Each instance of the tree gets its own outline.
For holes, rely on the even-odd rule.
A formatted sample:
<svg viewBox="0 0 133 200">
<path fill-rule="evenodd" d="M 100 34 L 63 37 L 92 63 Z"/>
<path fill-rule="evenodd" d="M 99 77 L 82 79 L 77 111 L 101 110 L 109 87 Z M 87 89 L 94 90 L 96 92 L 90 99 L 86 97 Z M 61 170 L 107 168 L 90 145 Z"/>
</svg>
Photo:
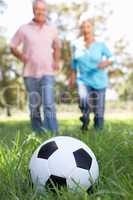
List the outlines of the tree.
<svg viewBox="0 0 133 200">
<path fill-rule="evenodd" d="M 125 101 L 133 101 L 133 72 L 129 74 L 126 81 L 125 81 L 121 83 L 121 87 L 119 89 L 119 94 L 121 99 Z"/>
<path fill-rule="evenodd" d="M 5 108 L 8 116 L 11 116 L 11 111 L 12 107 L 16 107 L 16 106 L 20 108 L 22 105 L 23 100 L 24 98 L 23 87 L 22 87 L 20 75 L 19 70 L 20 69 L 18 66 L 19 62 L 11 55 L 9 48 L 4 37 L 0 37 L 0 107 Z M 23 93 L 23 97 L 22 95 Z"/>
<path fill-rule="evenodd" d="M 129 45 L 127 41 L 126 42 L 124 38 L 120 38 L 115 44 L 114 48 L 114 52 L 116 59 L 116 64 L 114 68 L 110 71 L 110 75 L 112 80 L 113 87 L 114 86 L 118 92 L 120 99 L 125 100 L 132 100 L 133 98 L 133 91 L 132 87 L 133 81 L 132 83 L 133 73 L 133 63 L 132 56 L 128 49 Z"/>
<path fill-rule="evenodd" d="M 2 15 L 7 7 L 7 5 L 5 1 L 4 0 L 0 0 L 0 15 Z M 1 26 L 0 27 L 0 35 L 5 31 L 5 27 Z"/>
<path fill-rule="evenodd" d="M 4 11 L 7 7 L 7 5 L 5 1 L 1 0 L 0 1 L 0 14 L 3 14 Z"/>
</svg>

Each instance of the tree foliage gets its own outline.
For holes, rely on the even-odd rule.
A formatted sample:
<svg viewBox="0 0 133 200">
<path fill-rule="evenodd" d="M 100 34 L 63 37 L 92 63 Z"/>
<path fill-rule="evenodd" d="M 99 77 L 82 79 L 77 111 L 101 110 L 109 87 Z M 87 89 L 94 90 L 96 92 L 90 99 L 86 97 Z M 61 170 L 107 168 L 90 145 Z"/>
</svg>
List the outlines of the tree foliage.
<svg viewBox="0 0 133 200">
<path fill-rule="evenodd" d="M 133 54 L 129 53 L 128 47 L 129 49 L 129 44 L 124 38 L 120 38 L 115 44 L 114 48 L 114 52 L 116 59 L 116 66 L 111 72 L 111 77 L 114 83 L 114 87 L 117 89 L 119 96 L 122 100 L 132 100 L 133 98 L 133 91 L 132 87 L 133 83 L 133 64 L 132 55 Z"/>
<path fill-rule="evenodd" d="M 11 55 L 9 48 L 6 42 L 4 37 L 0 37 L 0 107 L 5 108 L 6 108 L 7 114 L 9 117 L 11 114 L 11 108 L 14 107 L 22 108 L 23 104 L 23 95 L 24 97 L 23 87 L 21 83 L 20 73 L 19 72 L 20 70 L 18 61 Z"/>
<path fill-rule="evenodd" d="M 102 36 L 104 35 L 106 24 L 107 19 L 111 16 L 112 12 L 109 7 L 108 3 L 103 2 L 99 3 L 92 0 L 84 0 L 75 2 L 68 3 L 68 2 L 57 4 L 49 4 L 49 20 L 58 26 L 62 43 L 61 53 L 61 71 L 57 79 L 57 96 L 62 95 L 64 99 L 64 91 L 66 92 L 68 91 L 68 87 L 67 83 L 70 76 L 71 62 L 71 42 L 80 34 L 79 29 L 79 20 L 81 15 L 85 12 L 92 13 L 93 9 L 93 17 L 96 28 L 96 34 Z M 17 89 L 12 89 L 20 87 L 20 96 L 22 97 L 19 102 L 19 106 L 24 105 L 25 99 L 25 93 L 23 87 L 21 76 L 21 66 L 20 62 L 11 55 L 9 48 L 4 37 L 0 36 L 0 85 L 1 95 L 3 95 L 2 92 L 4 89 L 4 96 L 0 100 L 0 106 L 7 108 L 7 114 L 10 115 L 10 108 L 16 105 L 17 94 Z M 110 68 L 109 72 L 112 85 L 116 88 L 122 99 L 132 99 L 133 95 L 133 91 L 132 87 L 133 83 L 133 63 L 132 56 L 128 50 L 128 44 L 123 37 L 114 43 L 114 54 L 116 59 L 116 63 L 113 68 Z M 0 0 L 0 14 L 2 14 L 6 8 L 5 0 Z M 3 104 L 3 98 L 5 102 Z"/>
<path fill-rule="evenodd" d="M 0 14 L 3 14 L 4 11 L 7 7 L 7 5 L 5 1 L 4 0 L 0 0 Z"/>
</svg>

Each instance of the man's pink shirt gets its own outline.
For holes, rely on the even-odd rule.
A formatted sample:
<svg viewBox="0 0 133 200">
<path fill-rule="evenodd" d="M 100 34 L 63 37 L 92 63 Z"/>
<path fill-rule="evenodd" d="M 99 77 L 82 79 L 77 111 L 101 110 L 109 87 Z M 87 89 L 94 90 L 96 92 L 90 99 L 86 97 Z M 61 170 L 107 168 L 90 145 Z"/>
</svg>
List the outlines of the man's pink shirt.
<svg viewBox="0 0 133 200">
<path fill-rule="evenodd" d="M 23 75 L 25 77 L 31 77 L 40 78 L 44 75 L 54 75 L 54 66 L 53 51 L 53 47 L 56 46 L 60 46 L 60 42 L 58 36 L 58 32 L 56 28 L 47 24 L 43 24 L 41 27 L 33 21 L 29 23 L 21 26 L 13 37 L 11 41 L 10 47 L 17 48 L 22 44 L 22 51 L 24 55 L 27 59 L 27 63 L 24 64 Z"/>
</svg>

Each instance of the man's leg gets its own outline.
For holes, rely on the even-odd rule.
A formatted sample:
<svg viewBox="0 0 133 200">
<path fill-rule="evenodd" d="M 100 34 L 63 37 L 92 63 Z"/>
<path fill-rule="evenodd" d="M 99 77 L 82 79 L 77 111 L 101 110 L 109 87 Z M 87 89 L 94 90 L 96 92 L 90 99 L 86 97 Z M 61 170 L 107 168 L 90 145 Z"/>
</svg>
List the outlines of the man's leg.
<svg viewBox="0 0 133 200">
<path fill-rule="evenodd" d="M 54 76 L 49 76 L 48 75 L 44 76 L 41 80 L 42 96 L 42 102 L 44 114 L 44 125 L 43 123 L 44 128 L 48 130 L 49 131 L 53 132 L 57 134 L 58 130 L 58 126 L 56 116 L 55 99 L 54 89 L 55 83 Z"/>
<path fill-rule="evenodd" d="M 79 107 L 82 113 L 82 117 L 81 115 L 80 119 L 82 122 L 83 123 L 81 128 L 82 130 L 86 130 L 88 129 L 89 119 L 89 96 L 87 86 L 86 86 L 83 84 L 78 84 L 78 92 L 80 100 L 79 105 Z"/>
<path fill-rule="evenodd" d="M 28 93 L 28 97 L 30 113 L 31 123 L 33 131 L 38 132 L 42 132 L 41 126 L 42 126 L 40 111 L 41 101 L 40 91 L 39 84 L 39 80 L 31 77 L 27 77 L 25 78 L 24 79 L 25 86 L 26 88 Z"/>
<path fill-rule="evenodd" d="M 101 89 L 103 90 L 94 90 L 93 100 L 94 104 L 94 127 L 97 129 L 102 129 L 104 125 L 104 118 L 105 102 L 105 89 Z"/>
</svg>

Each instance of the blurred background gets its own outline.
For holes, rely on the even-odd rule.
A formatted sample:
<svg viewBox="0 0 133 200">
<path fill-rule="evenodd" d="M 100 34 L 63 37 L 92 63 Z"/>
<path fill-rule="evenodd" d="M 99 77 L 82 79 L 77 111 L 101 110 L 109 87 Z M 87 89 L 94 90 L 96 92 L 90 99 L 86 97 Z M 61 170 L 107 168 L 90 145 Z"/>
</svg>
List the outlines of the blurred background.
<svg viewBox="0 0 133 200">
<path fill-rule="evenodd" d="M 133 31 L 132 24 L 133 14 L 132 10 L 133 6 L 133 2 L 129 0 L 122 0 L 124 1 L 116 0 L 66 0 L 47 0 L 49 10 L 48 19 L 51 24 L 55 24 L 59 30 L 60 38 L 62 42 L 62 52 L 60 66 L 61 70 L 56 77 L 56 95 L 58 114 L 62 116 L 62 110 L 66 115 L 69 113 L 75 108 L 75 116 L 79 112 L 77 104 L 77 94 L 75 88 L 73 91 L 69 91 L 68 82 L 71 64 L 71 43 L 78 35 L 80 16 L 85 13 L 89 17 L 94 18 L 95 24 L 95 30 L 96 37 L 105 40 L 115 56 L 116 61 L 113 67 L 109 67 L 110 84 L 107 91 L 106 102 L 107 109 L 106 111 L 108 115 L 113 117 L 118 115 L 121 116 L 133 116 L 133 58 L 132 54 L 133 50 Z M 18 113 L 25 117 L 25 113 L 28 111 L 27 98 L 21 74 L 23 65 L 11 54 L 9 48 L 9 43 L 12 36 L 21 25 L 29 22 L 33 18 L 32 9 L 32 0 L 0 0 L 0 113 L 0 117 L 7 116 L 9 117 L 14 116 L 19 117 Z"/>
</svg>

